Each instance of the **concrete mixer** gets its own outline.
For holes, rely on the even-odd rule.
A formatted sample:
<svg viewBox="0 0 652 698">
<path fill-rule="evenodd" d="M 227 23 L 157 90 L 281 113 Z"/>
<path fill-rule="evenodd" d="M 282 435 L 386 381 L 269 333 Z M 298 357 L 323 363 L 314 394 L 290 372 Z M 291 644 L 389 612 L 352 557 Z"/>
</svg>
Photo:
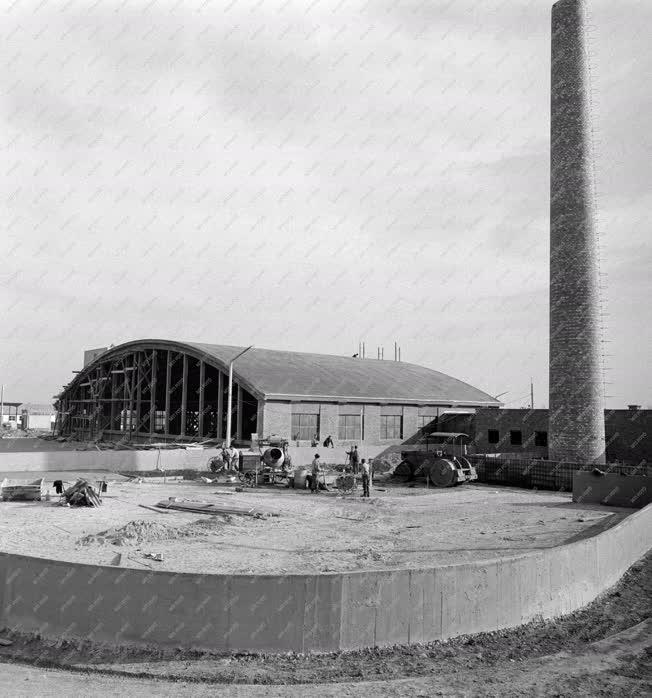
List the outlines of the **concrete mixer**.
<svg viewBox="0 0 652 698">
<path fill-rule="evenodd" d="M 448 487 L 478 479 L 477 472 L 470 462 L 466 457 L 466 441 L 469 435 L 453 432 L 435 432 L 428 435 L 424 441 L 416 444 L 411 448 L 401 452 L 402 462 L 395 468 L 394 476 L 404 476 L 410 480 L 419 477 L 426 477 L 435 487 Z"/>
<path fill-rule="evenodd" d="M 265 465 L 272 468 L 279 468 L 285 463 L 285 455 L 282 449 L 274 446 L 266 449 L 263 453 L 262 458 Z"/>
</svg>

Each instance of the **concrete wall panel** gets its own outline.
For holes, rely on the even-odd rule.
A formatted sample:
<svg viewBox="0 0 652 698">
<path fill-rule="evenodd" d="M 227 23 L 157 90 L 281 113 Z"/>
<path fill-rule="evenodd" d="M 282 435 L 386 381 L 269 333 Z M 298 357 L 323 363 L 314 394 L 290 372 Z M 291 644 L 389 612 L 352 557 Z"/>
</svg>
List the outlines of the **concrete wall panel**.
<svg viewBox="0 0 652 698">
<path fill-rule="evenodd" d="M 37 472 L 60 471 L 92 471 L 101 470 L 117 472 L 122 471 L 153 471 L 158 466 L 166 470 L 189 469 L 203 470 L 207 468 L 208 461 L 222 452 L 218 449 L 164 449 L 159 452 L 154 450 L 146 451 L 50 451 L 0 453 L 0 472 L 15 472 L 32 471 Z"/>
<path fill-rule="evenodd" d="M 583 607 L 620 578 L 630 565 L 652 548 L 652 506 L 648 506 L 590 538 L 512 558 L 413 570 L 379 570 L 319 575 L 255 576 L 202 575 L 125 569 L 88 565 L 0 553 L 0 626 L 54 638 L 84 638 L 107 643 L 155 644 L 217 650 L 291 651 L 332 650 L 421 642 L 515 626 L 539 617 L 551 618 Z"/>
</svg>

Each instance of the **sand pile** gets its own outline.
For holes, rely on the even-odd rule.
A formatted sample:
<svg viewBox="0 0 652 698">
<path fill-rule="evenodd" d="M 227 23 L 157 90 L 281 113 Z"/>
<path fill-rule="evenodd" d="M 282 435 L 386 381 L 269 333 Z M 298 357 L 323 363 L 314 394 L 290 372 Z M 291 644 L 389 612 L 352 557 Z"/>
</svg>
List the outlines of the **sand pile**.
<svg viewBox="0 0 652 698">
<path fill-rule="evenodd" d="M 210 517 L 177 527 L 156 521 L 140 520 L 131 521 L 121 527 L 114 527 L 98 533 L 86 535 L 77 541 L 78 545 L 86 546 L 110 544 L 119 546 L 140 544 L 166 540 L 174 540 L 205 536 L 217 531 L 223 527 L 226 522 L 230 521 L 230 517 L 209 516 Z"/>
<path fill-rule="evenodd" d="M 104 544 L 123 545 L 136 544 L 184 537 L 180 530 L 166 524 L 153 521 L 134 520 L 119 528 L 114 527 L 95 534 L 90 534 L 78 540 L 78 544 L 83 545 Z"/>
</svg>

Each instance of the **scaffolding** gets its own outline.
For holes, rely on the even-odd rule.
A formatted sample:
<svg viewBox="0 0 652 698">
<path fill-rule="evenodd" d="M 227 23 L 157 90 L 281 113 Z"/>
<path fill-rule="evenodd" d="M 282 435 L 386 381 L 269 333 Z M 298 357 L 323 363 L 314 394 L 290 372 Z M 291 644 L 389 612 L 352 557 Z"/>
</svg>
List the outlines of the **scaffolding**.
<svg viewBox="0 0 652 698">
<path fill-rule="evenodd" d="M 55 433 L 59 436 L 69 436 L 79 440 L 112 440 L 135 441 L 170 440 L 191 441 L 226 438 L 227 414 L 228 371 L 188 352 L 167 348 L 144 346 L 116 352 L 108 351 L 82 370 L 58 397 Z M 256 431 L 258 400 L 235 379 L 231 420 L 232 439 L 248 441 Z"/>
</svg>

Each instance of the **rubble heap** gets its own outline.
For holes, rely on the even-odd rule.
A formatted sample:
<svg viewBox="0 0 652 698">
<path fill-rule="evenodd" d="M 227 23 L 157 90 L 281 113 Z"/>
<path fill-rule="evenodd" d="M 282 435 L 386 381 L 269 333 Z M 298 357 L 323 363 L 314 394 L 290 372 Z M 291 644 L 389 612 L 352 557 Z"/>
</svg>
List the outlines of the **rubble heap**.
<svg viewBox="0 0 652 698">
<path fill-rule="evenodd" d="M 96 507 L 101 505 L 101 498 L 99 492 L 86 480 L 80 479 L 73 485 L 64 491 L 63 495 L 66 503 L 72 506 L 92 506 Z"/>
</svg>

